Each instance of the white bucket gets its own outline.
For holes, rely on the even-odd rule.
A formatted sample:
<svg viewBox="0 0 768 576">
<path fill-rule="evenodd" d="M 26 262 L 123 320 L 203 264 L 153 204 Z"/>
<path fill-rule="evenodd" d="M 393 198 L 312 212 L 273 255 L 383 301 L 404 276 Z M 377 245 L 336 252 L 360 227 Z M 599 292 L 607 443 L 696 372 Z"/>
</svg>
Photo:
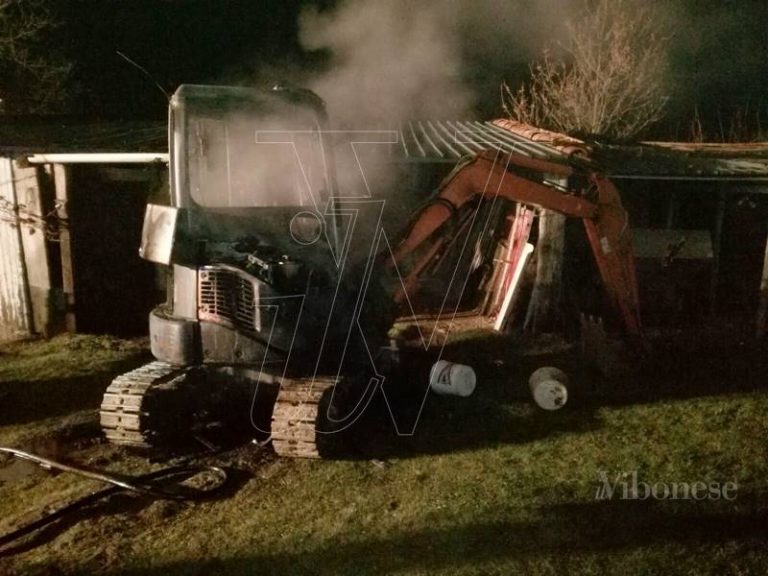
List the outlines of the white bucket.
<svg viewBox="0 0 768 576">
<path fill-rule="evenodd" d="M 545 410 L 557 410 L 561 408 L 566 404 L 568 396 L 568 377 L 564 372 L 554 367 L 542 367 L 535 371 L 529 378 L 529 386 L 535 402 L 539 407 Z"/>
<path fill-rule="evenodd" d="M 472 367 L 466 365 L 453 363 L 444 360 L 440 360 L 433 365 L 430 374 L 430 385 L 433 391 L 440 395 L 451 395 L 463 397 L 467 397 L 472 394 L 476 386 L 476 375 Z"/>
</svg>

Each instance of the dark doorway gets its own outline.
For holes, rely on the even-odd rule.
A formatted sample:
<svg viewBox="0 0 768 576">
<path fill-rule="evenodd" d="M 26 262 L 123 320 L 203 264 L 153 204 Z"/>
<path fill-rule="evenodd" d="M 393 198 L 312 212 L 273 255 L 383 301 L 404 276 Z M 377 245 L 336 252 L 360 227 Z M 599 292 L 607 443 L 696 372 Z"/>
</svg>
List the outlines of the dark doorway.
<svg viewBox="0 0 768 576">
<path fill-rule="evenodd" d="M 155 267 L 138 256 L 144 211 L 150 194 L 159 186 L 162 179 L 156 175 L 158 169 L 145 167 L 125 168 L 96 165 L 72 166 L 69 208 L 73 256 L 77 331 L 92 333 L 105 333 L 126 337 L 147 334 L 148 313 L 163 297 L 163 291 L 157 280 L 158 272 Z"/>
</svg>

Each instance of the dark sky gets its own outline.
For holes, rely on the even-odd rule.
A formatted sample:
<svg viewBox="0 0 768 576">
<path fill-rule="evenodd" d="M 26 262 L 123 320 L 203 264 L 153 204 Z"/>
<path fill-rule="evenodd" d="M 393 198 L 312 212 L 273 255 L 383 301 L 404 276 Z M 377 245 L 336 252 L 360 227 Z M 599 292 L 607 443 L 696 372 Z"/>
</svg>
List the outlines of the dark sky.
<svg viewBox="0 0 768 576">
<path fill-rule="evenodd" d="M 247 82 L 249 73 L 260 63 L 278 65 L 305 61 L 297 39 L 297 18 L 303 2 L 287 0 L 231 1 L 227 0 L 100 0 L 87 2 L 65 1 L 56 9 L 64 23 L 56 33 L 63 39 L 61 44 L 75 64 L 73 79 L 84 95 L 79 105 L 83 113 L 104 116 L 161 116 L 166 112 L 163 97 L 142 74 L 117 55 L 119 50 L 141 65 L 167 90 L 172 91 L 181 83 L 201 83 L 223 81 Z"/>
<path fill-rule="evenodd" d="M 49 0 L 62 25 L 46 39 L 47 47 L 66 56 L 74 65 L 68 91 L 75 96 L 66 111 L 91 117 L 164 118 L 166 105 L 163 97 L 147 78 L 115 54 L 118 49 L 146 68 L 165 89 L 172 92 L 179 83 L 224 83 L 261 84 L 273 79 L 296 78 L 329 65 L 329 53 L 304 50 L 299 41 L 299 13 L 310 4 L 329 11 L 336 2 L 329 0 Z M 711 127 L 741 108 L 756 122 L 758 110 L 762 109 L 761 121 L 768 123 L 768 0 L 669 0 L 661 3 L 673 16 L 671 58 L 675 88 L 670 93 L 670 126 L 687 124 L 694 108 Z M 498 84 L 505 79 L 514 83 L 524 77 L 530 57 L 541 47 L 530 45 L 530 26 L 524 10 L 498 26 L 518 27 L 527 41 L 515 46 L 516 33 L 508 33 L 503 43 L 484 42 L 484 47 L 464 46 L 462 76 L 480 95 L 475 105 L 481 117 L 499 114 Z M 562 16 L 553 12 L 547 25 L 557 32 Z M 524 7 L 527 0 L 511 0 Z"/>
</svg>

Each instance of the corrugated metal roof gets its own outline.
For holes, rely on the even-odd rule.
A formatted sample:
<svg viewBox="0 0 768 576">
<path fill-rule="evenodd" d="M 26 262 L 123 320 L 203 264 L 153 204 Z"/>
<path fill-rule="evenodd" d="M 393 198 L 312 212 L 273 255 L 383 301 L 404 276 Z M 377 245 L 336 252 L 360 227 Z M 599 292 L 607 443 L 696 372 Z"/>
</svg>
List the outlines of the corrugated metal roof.
<svg viewBox="0 0 768 576">
<path fill-rule="evenodd" d="M 537 142 L 501 127 L 490 121 L 446 121 L 424 120 L 405 122 L 399 126 L 401 152 L 407 161 L 453 162 L 466 155 L 490 149 L 516 153 L 547 160 L 565 162 L 569 155 L 547 143 Z"/>
<path fill-rule="evenodd" d="M 640 144 L 644 146 L 658 147 L 701 156 L 732 157 L 740 158 L 747 157 L 753 157 L 768 158 L 768 142 L 727 142 L 723 143 L 713 142 L 675 142 L 647 141 Z"/>
<path fill-rule="evenodd" d="M 603 145 L 595 148 L 593 158 L 605 171 L 609 177 L 616 179 L 721 180 L 747 180 L 760 181 L 768 179 L 768 145 L 753 145 L 742 147 L 738 145 L 717 144 L 699 145 L 684 145 L 677 143 L 642 143 L 634 146 Z"/>
<path fill-rule="evenodd" d="M 610 145 L 597 142 L 589 143 L 561 134 L 510 120 L 495 120 L 493 124 L 515 133 L 518 137 L 545 145 L 581 162 L 589 162 L 593 167 L 606 173 L 610 178 L 706 180 L 746 180 L 759 181 L 768 178 L 768 143 L 692 143 L 670 142 L 643 142 L 633 145 Z"/>
<path fill-rule="evenodd" d="M 522 138 L 544 145 L 570 157 L 575 157 L 585 159 L 589 159 L 592 153 L 593 145 L 573 137 L 563 134 L 547 130 L 531 125 L 511 119 L 497 119 L 493 121 L 493 125 L 513 133 Z"/>
<path fill-rule="evenodd" d="M 167 125 L 162 122 L 119 122 L 86 124 L 63 120 L 50 120 L 31 122 L 6 122 L 0 125 L 0 153 L 61 153 L 138 152 L 167 152 Z M 463 121 L 415 120 L 402 123 L 398 128 L 399 156 L 411 161 L 453 162 L 466 155 L 490 149 L 512 152 L 549 160 L 564 160 L 568 156 L 556 147 L 519 135 L 492 122 Z"/>
<path fill-rule="evenodd" d="M 18 120 L 0 123 L 0 154 L 51 153 L 167 152 L 167 125 L 163 122 L 130 122 L 84 123 L 68 120 L 49 120 L 23 121 Z M 453 162 L 466 155 L 490 149 L 512 152 L 547 160 L 564 161 L 570 155 L 556 146 L 515 132 L 497 124 L 509 121 L 458 121 L 415 120 L 401 123 L 398 128 L 398 156 L 408 161 Z"/>
<path fill-rule="evenodd" d="M 440 162 L 451 163 L 466 155 L 490 149 L 516 153 L 556 162 L 585 164 L 589 162 L 612 178 L 715 180 L 768 180 L 768 143 L 711 143 L 643 142 L 633 145 L 612 145 L 585 142 L 568 136 L 507 119 L 498 119 L 491 121 L 462 121 L 414 120 L 401 123 L 397 128 L 398 138 L 392 150 L 396 158 L 411 162 Z M 51 153 L 167 152 L 167 126 L 165 122 L 122 122 L 84 123 L 66 119 L 9 119 L 0 125 L 0 155 Z"/>
</svg>

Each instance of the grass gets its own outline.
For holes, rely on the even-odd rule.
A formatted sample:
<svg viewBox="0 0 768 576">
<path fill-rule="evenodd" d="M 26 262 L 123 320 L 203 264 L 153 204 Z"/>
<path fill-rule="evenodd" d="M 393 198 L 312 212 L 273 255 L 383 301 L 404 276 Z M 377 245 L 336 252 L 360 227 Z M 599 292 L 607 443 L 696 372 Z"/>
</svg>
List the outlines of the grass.
<svg viewBox="0 0 768 576">
<path fill-rule="evenodd" d="M 114 374 L 129 370 L 149 359 L 145 344 L 140 341 L 125 341 L 103 336 L 78 335 L 57 337 L 47 341 L 42 340 L 0 345 L 0 443 L 6 444 L 22 443 L 43 439 L 52 431 L 64 424 L 82 420 L 89 412 L 91 416 L 98 407 L 104 390 Z"/>
<path fill-rule="evenodd" d="M 701 348 L 689 360 L 674 346 L 658 356 L 667 359 L 636 381 L 608 382 L 580 369 L 570 355 L 511 355 L 509 340 L 483 337 L 458 343 L 445 352 L 452 359 L 468 361 L 478 369 L 479 389 L 468 400 L 430 396 L 413 437 L 397 439 L 386 422 L 386 412 L 378 404 L 363 438 L 353 439 L 353 458 L 330 461 L 296 461 L 276 459 L 267 449 L 241 448 L 223 459 L 233 469 L 234 486 L 224 499 L 194 504 L 152 502 L 127 497 L 115 498 L 43 536 L 39 547 L 0 560 L 0 574 L 437 574 L 768 574 L 768 498 L 766 348 L 743 346 Z M 114 374 L 142 360 L 141 344 L 79 336 L 0 349 L 0 393 L 10 388 L 12 395 L 1 400 L 0 443 L 23 446 L 39 437 L 60 437 L 63 422 L 97 407 L 101 387 Z M 635 472 L 647 482 L 737 481 L 738 491 L 735 501 L 661 501 L 595 500 L 599 473 Z M 94 485 L 77 477 L 39 473 L 0 485 L 0 533 L 28 511 L 89 490 Z M 561 412 L 546 413 L 532 407 L 525 384 L 531 369 L 554 360 L 574 377 L 572 400 Z M 153 467 L 144 460 L 98 443 L 69 444 L 68 457 L 135 474 Z M 36 398 L 38 388 L 55 397 L 67 397 L 67 410 L 48 400 L 39 421 L 33 407 L 16 403 Z"/>
</svg>

